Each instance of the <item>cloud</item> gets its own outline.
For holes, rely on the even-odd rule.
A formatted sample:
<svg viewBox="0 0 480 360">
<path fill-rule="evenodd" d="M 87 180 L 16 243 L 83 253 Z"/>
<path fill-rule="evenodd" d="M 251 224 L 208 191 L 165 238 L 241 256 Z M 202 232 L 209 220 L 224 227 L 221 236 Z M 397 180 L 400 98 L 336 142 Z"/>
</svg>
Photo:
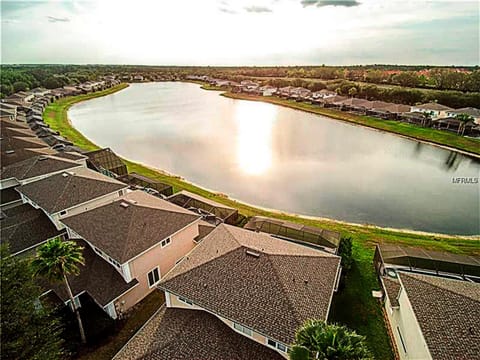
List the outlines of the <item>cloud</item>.
<svg viewBox="0 0 480 360">
<path fill-rule="evenodd" d="M 231 14 L 237 14 L 237 11 L 224 7 L 220 7 L 222 8 L 219 8 L 219 12 L 220 11 L 224 13 Z"/>
<path fill-rule="evenodd" d="M 71 19 L 64 17 L 66 18 L 60 18 L 51 16 L 47 16 L 49 22 L 53 23 L 62 22 L 69 22 L 70 20 Z"/>
<path fill-rule="evenodd" d="M 251 6 L 243 8 L 248 12 L 251 13 L 271 13 L 272 11 L 272 9 L 266 7 L 260 6 Z"/>
<path fill-rule="evenodd" d="M 352 7 L 360 5 L 360 4 L 361 3 L 356 0 L 301 0 L 301 4 L 305 7 L 314 5 L 318 7 L 333 6 Z"/>
</svg>

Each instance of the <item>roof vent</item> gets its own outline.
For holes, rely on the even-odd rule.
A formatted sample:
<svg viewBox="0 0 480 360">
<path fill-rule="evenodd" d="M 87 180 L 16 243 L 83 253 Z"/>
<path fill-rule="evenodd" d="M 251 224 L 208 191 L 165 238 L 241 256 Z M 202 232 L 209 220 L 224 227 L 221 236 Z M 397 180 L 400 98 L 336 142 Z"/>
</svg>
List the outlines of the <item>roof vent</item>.
<svg viewBox="0 0 480 360">
<path fill-rule="evenodd" d="M 305 284 L 308 284 L 308 280 L 306 278 L 304 281 Z"/>
<path fill-rule="evenodd" d="M 129 204 L 125 202 L 121 202 L 120 205 L 120 206 L 124 208 L 128 208 L 129 206 Z"/>
<path fill-rule="evenodd" d="M 69 174 L 65 172 L 66 173 L 62 173 L 62 176 L 65 178 L 69 176 Z"/>
<path fill-rule="evenodd" d="M 250 250 L 246 250 L 246 254 L 253 257 L 258 258 L 260 255 L 260 253 Z"/>
</svg>

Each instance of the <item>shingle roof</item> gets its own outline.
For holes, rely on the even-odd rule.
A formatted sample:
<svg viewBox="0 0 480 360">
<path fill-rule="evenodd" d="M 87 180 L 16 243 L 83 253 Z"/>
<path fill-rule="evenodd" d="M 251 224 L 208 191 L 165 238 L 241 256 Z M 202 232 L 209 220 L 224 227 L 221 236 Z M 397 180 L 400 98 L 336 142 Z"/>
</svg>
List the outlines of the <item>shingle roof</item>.
<svg viewBox="0 0 480 360">
<path fill-rule="evenodd" d="M 456 109 L 450 112 L 458 114 L 466 114 L 475 117 L 480 117 L 480 109 L 475 108 L 471 107 L 468 107 L 464 108 Z"/>
<path fill-rule="evenodd" d="M 11 202 L 19 200 L 21 200 L 21 196 L 20 195 L 14 188 L 15 187 L 9 187 L 11 188 L 1 189 L 0 192 L 0 202 L 2 205 Z"/>
<path fill-rule="evenodd" d="M 414 106 L 416 108 L 428 110 L 444 111 L 447 110 L 454 110 L 454 109 L 444 105 L 436 103 L 427 103 L 423 104 Z"/>
<path fill-rule="evenodd" d="M 163 307 L 144 327 L 113 359 L 118 360 L 173 360 L 218 359 L 241 360 L 261 359 L 265 360 L 274 359 L 279 360 L 284 359 L 279 353 L 235 332 L 213 315 L 203 311 Z"/>
<path fill-rule="evenodd" d="M 30 136 L 14 136 L 12 137 L 4 138 L 1 142 L 1 149 L 4 150 L 30 148 L 41 148 L 46 147 L 45 143 L 36 137 Z"/>
<path fill-rule="evenodd" d="M 49 156 L 43 156 L 39 156 L 33 157 L 10 165 L 2 168 L 0 172 L 0 178 L 3 179 L 15 178 L 18 180 L 28 179 L 34 177 L 48 174 L 81 166 L 81 165 L 72 161 L 53 158 Z"/>
<path fill-rule="evenodd" d="M 35 209 L 28 204 L 17 206 L 3 211 L 5 218 L 0 221 L 0 239 L 1 243 L 8 243 L 10 251 L 13 254 L 23 251 L 41 243 L 49 239 L 58 236 L 66 231 L 58 231 L 42 210 Z"/>
<path fill-rule="evenodd" d="M 117 201 L 62 220 L 64 224 L 76 232 L 89 242 L 102 250 L 120 263 L 124 263 L 190 224 L 198 220 L 200 216 L 142 191 L 134 191 Z"/>
<path fill-rule="evenodd" d="M 54 156 L 57 158 L 60 158 L 72 160 L 80 160 L 88 158 L 86 156 L 76 152 L 64 151 L 61 152 L 59 152 L 53 155 Z"/>
<path fill-rule="evenodd" d="M 227 225 L 221 224 L 214 230 L 180 263 L 165 276 L 159 287 L 178 295 L 184 296 L 200 306 L 269 336 L 278 341 L 288 344 L 293 342 L 296 329 L 308 318 L 326 319 L 340 262 L 340 257 L 304 246 L 273 238 L 267 234 L 258 233 Z"/>
<path fill-rule="evenodd" d="M 78 244 L 84 248 L 83 253 L 85 264 L 80 266 L 80 272 L 78 276 L 68 276 L 68 278 L 74 297 L 84 291 L 88 292 L 100 305 L 104 306 L 117 298 L 128 290 L 138 284 L 138 280 L 134 279 L 127 284 L 118 271 L 114 269 L 114 266 L 108 263 L 94 252 L 88 244 L 81 240 L 75 240 Z M 56 283 L 51 286 L 57 295 L 64 301 L 68 300 L 68 296 L 64 285 Z"/>
<path fill-rule="evenodd" d="M 43 148 L 32 148 L 16 149 L 13 151 L 9 150 L 1 151 L 1 162 L 2 166 L 7 166 L 20 161 L 33 157 L 40 155 L 45 155 L 54 154 L 56 151 L 47 147 Z"/>
<path fill-rule="evenodd" d="M 91 170 L 83 168 L 75 169 L 75 173 L 70 172 L 66 172 L 59 174 L 18 187 L 17 190 L 26 196 L 45 210 L 50 213 L 54 213 L 83 203 L 127 187 L 126 185 L 108 177 Z"/>
<path fill-rule="evenodd" d="M 478 359 L 480 352 L 480 284 L 425 275 L 400 273 L 400 277 L 433 359 L 439 360 L 448 359 Z"/>
<path fill-rule="evenodd" d="M 398 297 L 400 292 L 401 286 L 399 281 L 391 279 L 386 276 L 385 275 L 382 279 L 385 291 L 390 301 L 390 304 L 394 307 L 399 306 L 399 304 Z"/>
</svg>

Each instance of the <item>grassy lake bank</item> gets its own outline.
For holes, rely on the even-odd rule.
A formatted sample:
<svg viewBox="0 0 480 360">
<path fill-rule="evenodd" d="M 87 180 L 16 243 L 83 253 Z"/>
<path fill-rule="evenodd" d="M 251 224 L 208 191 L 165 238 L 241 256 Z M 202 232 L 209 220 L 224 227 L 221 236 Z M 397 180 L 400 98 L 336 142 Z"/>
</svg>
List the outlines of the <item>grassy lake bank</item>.
<svg viewBox="0 0 480 360">
<path fill-rule="evenodd" d="M 454 236 L 427 234 L 402 230 L 386 229 L 373 226 L 348 224 L 332 220 L 303 217 L 260 208 L 231 199 L 224 195 L 207 190 L 186 181 L 180 177 L 171 175 L 157 169 L 124 159 L 130 172 L 135 172 L 173 186 L 175 191 L 184 189 L 224 204 L 238 209 L 240 214 L 246 217 L 257 215 L 273 217 L 338 231 L 352 237 L 355 262 L 353 267 L 346 277 L 344 289 L 335 296 L 332 306 L 331 321 L 343 323 L 354 329 L 361 334 L 366 335 L 370 347 L 378 359 L 389 359 L 393 357 L 383 319 L 380 304 L 371 295 L 371 289 L 380 289 L 372 264 L 374 247 L 376 243 L 389 242 L 403 245 L 418 246 L 430 249 L 466 254 L 480 255 L 480 237 Z M 87 150 L 93 150 L 99 147 L 89 140 L 73 127 L 68 120 L 68 109 L 76 103 L 97 97 L 107 95 L 126 88 L 128 84 L 121 84 L 113 88 L 101 92 L 62 99 L 48 106 L 44 113 L 44 120 L 52 129 L 57 130 L 65 137 L 81 148 Z M 309 109 L 307 104 L 293 103 L 291 107 L 295 105 Z M 267 101 L 278 105 L 289 105 Z M 339 112 L 337 116 L 349 114 Z M 269 98 L 260 98 L 259 102 Z M 324 113 L 319 114 L 335 117 Z M 246 100 L 256 100 L 250 98 Z"/>
</svg>

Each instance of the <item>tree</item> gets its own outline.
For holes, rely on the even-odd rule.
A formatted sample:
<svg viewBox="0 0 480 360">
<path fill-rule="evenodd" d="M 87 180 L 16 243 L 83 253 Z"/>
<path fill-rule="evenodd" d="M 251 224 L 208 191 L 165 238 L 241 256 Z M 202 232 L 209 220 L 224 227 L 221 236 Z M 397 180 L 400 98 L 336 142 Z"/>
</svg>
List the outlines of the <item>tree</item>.
<svg viewBox="0 0 480 360">
<path fill-rule="evenodd" d="M 458 133 L 462 132 L 461 133 L 462 137 L 464 134 L 466 125 L 469 123 L 474 121 L 474 118 L 471 116 L 467 114 L 463 113 L 460 114 L 457 114 L 455 118 L 461 121 L 461 124 L 458 130 Z"/>
<path fill-rule="evenodd" d="M 84 263 L 83 253 L 83 248 L 79 246 L 73 241 L 64 241 L 58 237 L 47 242 L 38 248 L 36 257 L 32 262 L 36 274 L 44 277 L 53 282 L 59 282 L 63 281 L 70 299 L 70 302 L 77 318 L 81 339 L 82 343 L 86 344 L 86 339 L 80 314 L 77 307 L 75 306 L 73 294 L 68 280 L 67 275 L 78 275 L 80 271 L 78 266 Z"/>
<path fill-rule="evenodd" d="M 357 88 L 355 87 L 351 87 L 348 91 L 348 95 L 351 95 L 349 96 L 354 97 L 357 93 Z"/>
<path fill-rule="evenodd" d="M 62 331 L 59 321 L 48 304 L 41 304 L 39 299 L 42 291 L 34 282 L 33 273 L 29 259 L 10 256 L 7 247 L 1 246 L 0 253 L 1 296 L 0 317 L 1 334 L 0 349 L 3 359 L 31 359 L 44 360 L 61 358 L 63 353 L 62 346 L 63 341 L 60 336 Z"/>
<path fill-rule="evenodd" d="M 353 264 L 352 247 L 352 238 L 350 237 L 342 237 L 339 246 L 338 251 L 338 255 L 341 256 L 341 264 L 346 273 L 347 272 L 351 269 L 351 268 Z"/>
<path fill-rule="evenodd" d="M 27 82 L 20 81 L 16 81 L 18 82 L 13 83 L 13 88 L 14 92 L 24 91 L 28 90 L 29 84 L 25 83 Z"/>
<path fill-rule="evenodd" d="M 314 320 L 312 319 L 305 322 L 297 331 L 295 338 L 295 342 L 291 348 L 289 355 L 291 360 L 310 360 L 317 359 L 338 360 L 342 359 L 357 360 L 373 359 L 365 343 L 365 337 L 357 334 L 344 326 L 333 324 L 327 324 L 321 320 Z"/>
</svg>

